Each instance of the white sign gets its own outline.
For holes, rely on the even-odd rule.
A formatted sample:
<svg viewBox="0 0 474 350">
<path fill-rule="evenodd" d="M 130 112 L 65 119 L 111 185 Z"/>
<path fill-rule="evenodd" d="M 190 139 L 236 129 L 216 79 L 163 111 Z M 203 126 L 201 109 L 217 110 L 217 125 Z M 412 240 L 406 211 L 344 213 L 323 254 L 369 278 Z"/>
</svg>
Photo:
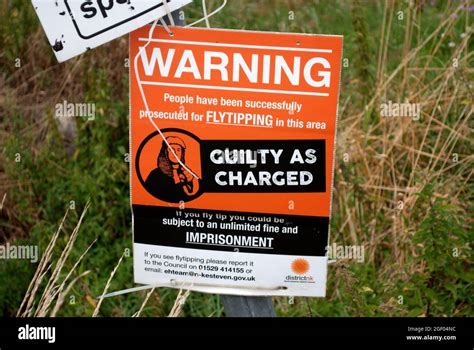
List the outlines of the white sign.
<svg viewBox="0 0 474 350">
<path fill-rule="evenodd" d="M 52 47 L 59 62 L 62 62 L 132 31 L 166 15 L 167 11 L 172 12 L 191 2 L 191 0 L 166 0 L 166 6 L 163 0 L 41 0 L 31 0 Z"/>
</svg>

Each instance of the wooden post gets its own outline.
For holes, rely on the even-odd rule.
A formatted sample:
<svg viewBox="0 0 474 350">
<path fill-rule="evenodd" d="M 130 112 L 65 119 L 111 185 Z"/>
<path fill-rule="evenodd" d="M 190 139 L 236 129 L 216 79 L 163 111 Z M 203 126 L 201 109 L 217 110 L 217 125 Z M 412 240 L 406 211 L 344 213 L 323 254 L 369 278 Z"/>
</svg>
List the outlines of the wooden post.
<svg viewBox="0 0 474 350">
<path fill-rule="evenodd" d="M 271 297 L 250 297 L 230 295 L 221 295 L 221 301 L 224 306 L 226 316 L 231 317 L 276 317 Z M 183 15 L 179 15 L 182 10 L 177 10 L 171 13 L 176 26 L 184 26 L 186 23 Z M 164 19 L 167 24 L 170 25 L 169 19 L 165 15 Z"/>
</svg>

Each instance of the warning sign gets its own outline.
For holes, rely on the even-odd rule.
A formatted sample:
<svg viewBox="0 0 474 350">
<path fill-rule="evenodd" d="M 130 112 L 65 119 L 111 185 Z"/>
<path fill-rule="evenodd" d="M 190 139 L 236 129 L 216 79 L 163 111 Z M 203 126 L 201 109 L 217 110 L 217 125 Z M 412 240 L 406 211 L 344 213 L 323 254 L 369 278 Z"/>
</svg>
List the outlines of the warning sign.
<svg viewBox="0 0 474 350">
<path fill-rule="evenodd" d="M 191 2 L 190 0 L 152 0 L 31 0 L 40 20 L 59 63 L 65 61 L 88 50 L 92 49 L 140 27 L 177 9 Z"/>
<path fill-rule="evenodd" d="M 337 108 L 342 47 L 342 36 L 329 36 L 220 30 L 173 28 L 174 36 L 170 36 L 163 28 L 147 26 L 131 33 L 130 45 L 131 151 L 131 183 L 134 237 L 134 270 L 136 283 L 169 286 L 222 294 L 325 296 L 327 263 L 326 248 L 328 242 Z"/>
</svg>

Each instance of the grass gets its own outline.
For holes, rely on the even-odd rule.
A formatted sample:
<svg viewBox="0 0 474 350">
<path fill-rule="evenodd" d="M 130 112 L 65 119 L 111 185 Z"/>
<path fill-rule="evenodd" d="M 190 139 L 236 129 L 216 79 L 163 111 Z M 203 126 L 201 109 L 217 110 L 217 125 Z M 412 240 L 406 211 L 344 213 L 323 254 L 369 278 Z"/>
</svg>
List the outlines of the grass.
<svg viewBox="0 0 474 350">
<path fill-rule="evenodd" d="M 331 243 L 365 246 L 366 257 L 363 264 L 348 260 L 330 265 L 327 298 L 274 298 L 277 313 L 282 316 L 473 316 L 472 223 L 473 174 L 472 137 L 472 14 L 466 1 L 323 1 L 246 0 L 229 2 L 226 8 L 211 19 L 212 27 L 344 35 L 344 63 L 340 101 L 333 212 L 331 222 Z M 123 259 L 108 287 L 110 291 L 133 287 L 131 228 L 128 181 L 128 164 L 125 160 L 128 147 L 128 39 L 123 37 L 60 65 L 55 60 L 30 3 L 25 0 L 0 0 L 0 200 L 6 195 L 0 214 L 0 243 L 39 244 L 41 253 L 45 251 L 67 210 L 68 214 L 52 252 L 52 261 L 56 261 L 71 238 L 85 206 L 91 201 L 71 251 L 58 277 L 62 282 L 72 268 L 71 280 L 81 276 L 71 287 L 57 313 L 61 316 L 92 316 L 97 306 L 96 296 L 101 295 L 119 259 Z M 98 316 L 131 316 L 141 309 L 140 316 L 163 316 L 180 313 L 186 316 L 223 316 L 224 312 L 218 296 L 191 292 L 183 305 L 175 305 L 178 290 L 158 289 L 148 295 L 146 291 L 105 299 L 100 307 Z M 16 316 L 37 266 L 25 261 L 3 260 L 0 264 L 0 316 Z M 94 102 L 97 108 L 95 121 L 78 120 L 75 153 L 69 158 L 53 116 L 55 103 L 70 102 Z M 388 101 L 421 103 L 422 116 L 419 120 L 380 118 L 380 103 Z M 202 16 L 199 0 L 185 9 L 189 22 Z M 74 264 L 96 238 L 94 245 L 74 269 Z M 52 270 L 45 275 L 42 288 L 54 277 Z M 207 0 L 208 12 L 221 2 Z"/>
</svg>

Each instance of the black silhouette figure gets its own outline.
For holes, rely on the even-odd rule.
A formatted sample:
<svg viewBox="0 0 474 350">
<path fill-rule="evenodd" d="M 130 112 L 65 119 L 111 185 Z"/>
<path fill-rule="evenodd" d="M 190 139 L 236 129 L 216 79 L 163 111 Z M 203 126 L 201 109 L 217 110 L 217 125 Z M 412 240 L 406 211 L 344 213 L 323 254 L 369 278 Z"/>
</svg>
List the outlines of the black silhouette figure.
<svg viewBox="0 0 474 350">
<path fill-rule="evenodd" d="M 164 201 L 175 203 L 182 201 L 189 201 L 195 198 L 199 195 L 199 191 L 201 184 L 201 180 L 185 169 L 178 161 L 173 153 L 168 147 L 164 140 L 157 160 L 157 168 L 152 171 L 148 176 L 145 182 L 145 187 L 150 194 Z M 185 154 L 186 146 L 184 142 L 181 138 L 174 136 L 166 137 L 167 142 L 183 165 L 185 163 Z"/>
</svg>

